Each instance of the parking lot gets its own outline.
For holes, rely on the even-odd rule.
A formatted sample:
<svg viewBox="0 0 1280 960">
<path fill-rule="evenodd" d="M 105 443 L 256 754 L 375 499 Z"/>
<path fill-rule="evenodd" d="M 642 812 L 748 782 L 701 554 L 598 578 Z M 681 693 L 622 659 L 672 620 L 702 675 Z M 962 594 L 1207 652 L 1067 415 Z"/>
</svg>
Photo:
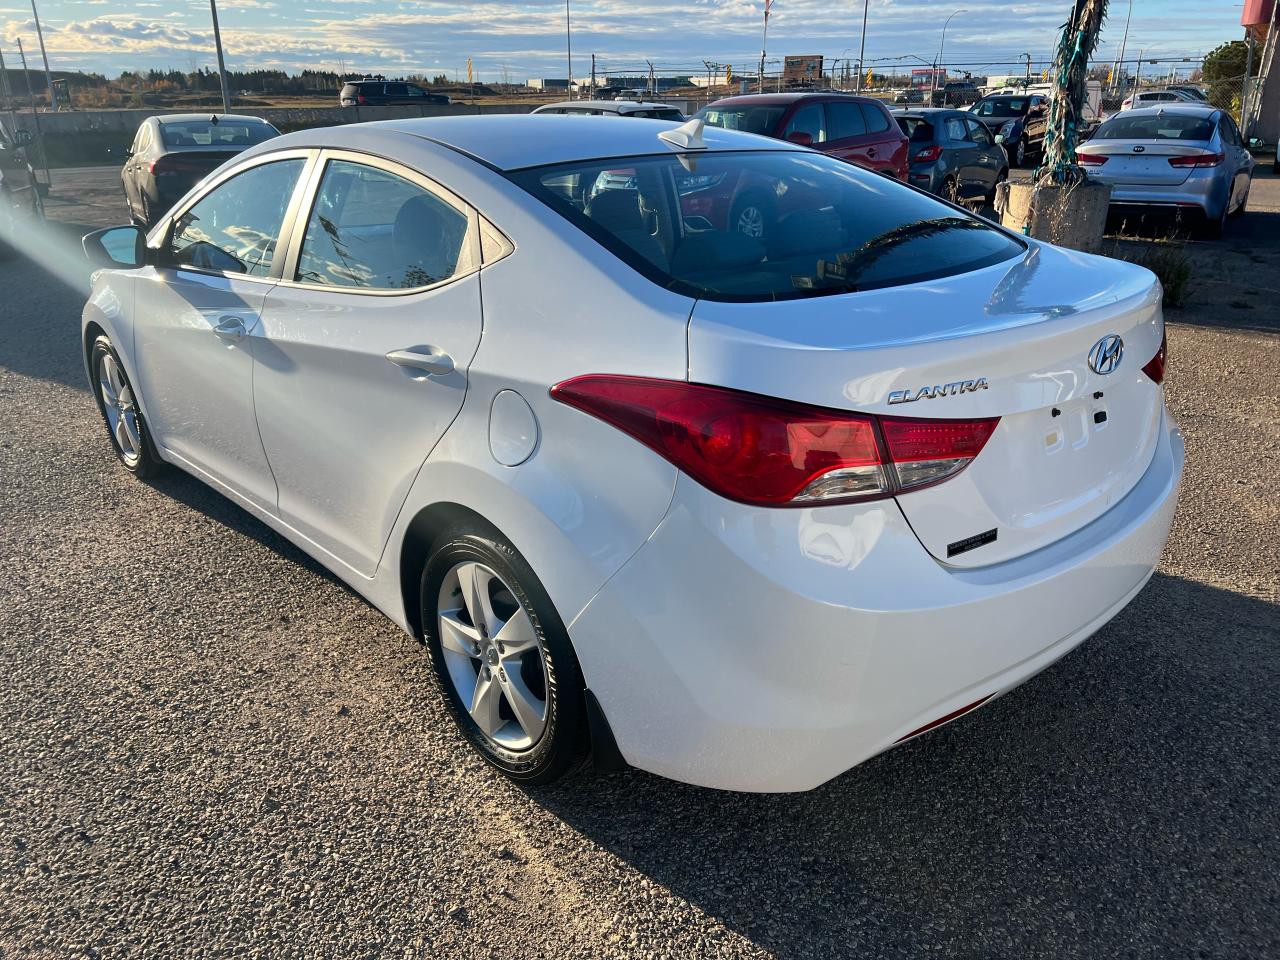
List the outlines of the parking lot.
<svg viewBox="0 0 1280 960">
<path fill-rule="evenodd" d="M 1106 628 L 1046 673 L 969 717 L 869 762 L 806 795 L 762 796 L 716 793 L 633 772 L 585 776 L 553 790 L 523 791 L 490 772 L 465 746 L 437 701 L 422 648 L 297 550 L 197 480 L 175 472 L 141 484 L 117 466 L 80 366 L 79 318 L 87 272 L 75 245 L 80 231 L 124 219 L 115 170 L 55 171 L 48 236 L 31 241 L 41 261 L 0 262 L 0 603 L 0 672 L 0 956 L 705 957 L 1280 957 L 1280 654 L 1280 180 L 1260 165 L 1248 212 L 1221 241 L 1189 245 L 1193 271 L 1186 306 L 1169 310 L 1169 406 L 1185 430 L 1188 460 L 1179 512 L 1161 567 L 1145 591 Z"/>
</svg>

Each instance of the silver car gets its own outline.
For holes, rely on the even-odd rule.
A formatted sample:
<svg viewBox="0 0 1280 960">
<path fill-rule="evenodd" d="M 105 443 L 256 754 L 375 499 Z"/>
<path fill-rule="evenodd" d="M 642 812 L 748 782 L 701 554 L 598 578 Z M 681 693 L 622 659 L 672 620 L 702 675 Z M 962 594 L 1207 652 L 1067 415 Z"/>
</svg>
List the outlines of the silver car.
<svg viewBox="0 0 1280 960">
<path fill-rule="evenodd" d="M 1134 213 L 1166 212 L 1199 225 L 1211 236 L 1221 235 L 1229 216 L 1245 212 L 1255 161 L 1245 146 L 1237 126 L 1228 113 L 1212 106 L 1182 103 L 1122 112 L 1103 123 L 1088 142 L 1077 149 L 1077 158 L 1095 180 L 1112 186 L 1112 213 L 1134 208 Z"/>
</svg>

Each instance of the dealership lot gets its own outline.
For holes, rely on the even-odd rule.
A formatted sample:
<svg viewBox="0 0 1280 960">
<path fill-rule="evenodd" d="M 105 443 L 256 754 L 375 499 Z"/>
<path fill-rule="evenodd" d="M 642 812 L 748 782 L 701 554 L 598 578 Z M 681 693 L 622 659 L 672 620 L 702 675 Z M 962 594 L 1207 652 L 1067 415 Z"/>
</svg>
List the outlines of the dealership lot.
<svg viewBox="0 0 1280 960">
<path fill-rule="evenodd" d="M 523 792 L 486 770 L 457 737 L 436 698 L 421 648 L 293 548 L 199 482 L 178 473 L 141 485 L 116 466 L 83 378 L 76 339 L 85 273 L 73 239 L 82 228 L 120 221 L 123 209 L 114 170 L 55 171 L 52 241 L 38 245 L 48 272 L 25 262 L 0 263 L 0 399 L 9 415 L 0 429 L 1 666 L 9 684 L 0 706 L 0 953 L 43 955 L 487 956 L 946 956 L 1273 956 L 1280 952 L 1277 773 L 1280 512 L 1274 485 L 1280 452 L 1280 179 L 1259 173 L 1249 213 L 1220 243 L 1192 245 L 1193 283 L 1187 306 L 1170 312 L 1169 403 L 1187 435 L 1188 467 L 1178 518 L 1160 572 L 1124 614 L 1059 665 L 969 718 L 866 764 L 807 795 L 762 797 L 711 793 L 634 772 L 581 779 L 553 791 Z"/>
</svg>

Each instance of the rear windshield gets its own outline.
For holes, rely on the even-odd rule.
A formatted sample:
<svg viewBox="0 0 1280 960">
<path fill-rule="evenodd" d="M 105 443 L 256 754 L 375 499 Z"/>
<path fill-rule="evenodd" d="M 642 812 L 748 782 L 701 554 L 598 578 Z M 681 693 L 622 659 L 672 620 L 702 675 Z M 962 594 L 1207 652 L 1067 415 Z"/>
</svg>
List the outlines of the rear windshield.
<svg viewBox="0 0 1280 960">
<path fill-rule="evenodd" d="M 717 107 L 712 106 L 704 109 L 695 115 L 708 125 L 728 129 L 769 136 L 773 133 L 786 109 L 784 106 L 763 106 Z"/>
<path fill-rule="evenodd" d="M 261 121 L 240 121 L 222 120 L 215 124 L 210 119 L 162 123 L 160 127 L 164 144 L 168 148 L 198 146 L 232 146 L 241 147 L 255 145 L 279 135 L 277 130 L 269 124 Z"/>
<path fill-rule="evenodd" d="M 627 113 L 627 117 L 679 121 L 683 121 L 684 117 L 680 112 L 674 109 L 642 109 Z"/>
<path fill-rule="evenodd" d="M 1150 140 L 1157 139 L 1207 141 L 1213 136 L 1214 123 L 1205 117 L 1165 113 L 1160 115 L 1140 116 L 1118 116 L 1104 122 L 1090 139 L 1131 139 Z"/>
<path fill-rule="evenodd" d="M 764 151 L 601 160 L 514 171 L 510 177 L 642 274 L 667 288 L 695 297 L 731 301 L 772 301 L 880 288 L 953 275 L 1014 258 L 1025 249 L 1020 242 L 982 221 L 882 176 L 819 153 Z"/>
<path fill-rule="evenodd" d="M 932 142 L 934 135 L 932 124 L 920 117 L 900 116 L 896 118 L 899 127 L 911 142 Z"/>
<path fill-rule="evenodd" d="M 997 98 L 983 100 L 974 105 L 971 111 L 980 116 L 991 117 L 1020 117 L 1026 112 L 1028 105 L 1028 98 Z"/>
</svg>

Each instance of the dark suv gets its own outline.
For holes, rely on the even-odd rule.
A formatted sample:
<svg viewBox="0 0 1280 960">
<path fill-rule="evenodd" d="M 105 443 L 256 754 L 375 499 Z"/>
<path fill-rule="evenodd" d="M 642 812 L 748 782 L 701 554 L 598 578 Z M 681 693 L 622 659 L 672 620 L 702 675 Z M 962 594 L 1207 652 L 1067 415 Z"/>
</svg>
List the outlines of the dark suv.
<svg viewBox="0 0 1280 960">
<path fill-rule="evenodd" d="M 908 170 L 908 141 L 885 106 L 876 99 L 840 94 L 784 93 L 732 97 L 713 102 L 695 115 L 709 125 L 759 134 L 800 144 L 904 181 Z"/>
<path fill-rule="evenodd" d="M 0 120 L 0 260 L 12 254 L 21 221 L 39 212 L 38 182 L 26 155 L 25 146 L 30 143 L 30 134 L 25 131 L 9 131 Z"/>
<path fill-rule="evenodd" d="M 981 96 L 980 90 L 972 80 L 963 81 L 949 81 L 941 88 L 932 92 L 931 96 L 932 106 L 939 107 L 953 107 L 972 104 L 978 101 Z"/>
<path fill-rule="evenodd" d="M 1011 166 L 1024 167 L 1043 153 L 1045 132 L 1047 128 L 1047 97 L 1037 94 L 993 94 L 982 98 L 970 108 L 970 114 L 985 126 L 1003 145 L 1009 157 Z"/>
<path fill-rule="evenodd" d="M 452 101 L 447 95 L 430 93 L 415 84 L 401 81 L 388 81 L 383 77 L 370 77 L 355 81 L 347 81 L 340 91 L 340 106 L 431 105 L 449 105 Z"/>
</svg>

